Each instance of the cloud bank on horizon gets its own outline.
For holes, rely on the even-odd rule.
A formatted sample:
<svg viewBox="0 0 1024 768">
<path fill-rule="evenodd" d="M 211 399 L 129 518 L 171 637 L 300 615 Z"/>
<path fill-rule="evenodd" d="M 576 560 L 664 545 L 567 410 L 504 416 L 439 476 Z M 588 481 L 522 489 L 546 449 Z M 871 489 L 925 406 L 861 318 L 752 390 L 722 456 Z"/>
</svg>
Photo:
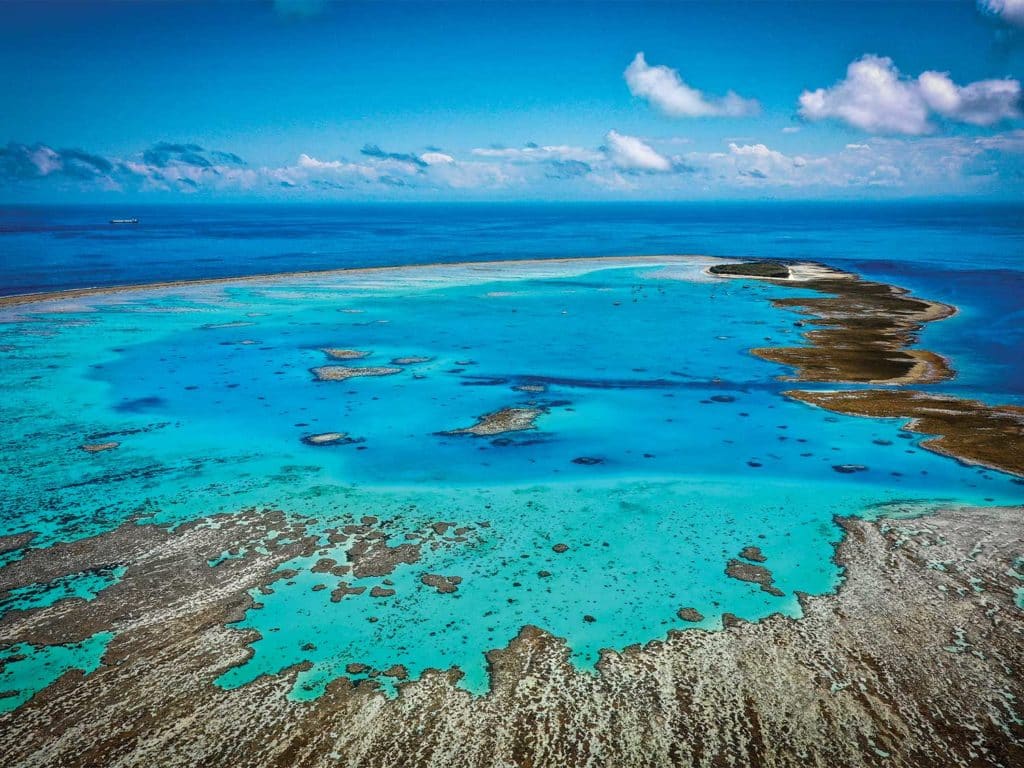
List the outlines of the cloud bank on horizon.
<svg viewBox="0 0 1024 768">
<path fill-rule="evenodd" d="M 322 159 L 303 153 L 292 163 L 276 166 L 250 166 L 235 153 L 207 150 L 197 145 L 157 145 L 125 157 L 94 155 L 79 149 L 12 143 L 0 148 L 0 179 L 5 187 L 48 181 L 58 187 L 116 192 L 161 193 L 250 193 L 273 198 L 287 197 L 290 191 L 349 192 L 358 198 L 373 197 L 382 190 L 459 191 L 512 191 L 564 184 L 569 191 L 599 190 L 611 193 L 636 192 L 656 178 L 659 192 L 714 188 L 738 191 L 809 190 L 824 195 L 852 190 L 927 191 L 961 188 L 963 179 L 973 180 L 982 191 L 1008 176 L 1018 181 L 1024 171 L 1024 128 L 981 137 L 867 138 L 828 154 L 788 154 L 761 144 L 729 142 L 723 151 L 672 152 L 672 143 L 609 131 L 601 147 L 527 145 L 519 148 L 476 148 L 465 158 L 438 151 L 420 153 L 386 152 L 376 147 L 357 160 Z M 167 154 L 167 147 L 187 146 L 189 150 Z"/>
<path fill-rule="evenodd" d="M 768 195 L 795 196 L 905 196 L 973 194 L 1007 196 L 1024 190 L 1024 105 L 1020 80 L 1004 71 L 974 78 L 955 78 L 950 71 L 957 62 L 939 60 L 906 75 L 885 52 L 866 51 L 830 77 L 825 70 L 804 73 L 802 87 L 785 88 L 765 73 L 774 66 L 771 58 L 744 79 L 726 83 L 712 67 L 688 65 L 687 56 L 661 62 L 640 50 L 600 87 L 626 93 L 629 100 L 604 117 L 590 113 L 584 129 L 564 130 L 573 137 L 544 144 L 529 142 L 461 143 L 445 136 L 412 134 L 397 147 L 374 136 L 375 114 L 368 105 L 359 124 L 364 140 L 347 151 L 323 149 L 310 137 L 284 161 L 249 160 L 245 145 L 208 149 L 212 141 L 150 141 L 121 152 L 13 141 L 0 148 L 0 194 L 6 198 L 92 199 L 99 194 L 161 198 L 180 195 L 223 198 L 425 199 L 488 198 L 667 198 Z M 1024 0 L 978 0 L 978 16 L 995 25 L 997 34 L 1015 36 L 1024 25 Z M 320 1 L 276 2 L 276 12 L 294 26 L 313 23 L 333 8 Z M 570 87 L 559 102 L 571 108 L 575 99 Z M 445 103 L 444 82 L 435 83 L 439 105 Z M 502 82 L 489 82 L 494 99 L 500 99 Z M 572 68 L 561 67 L 562 83 L 571 82 Z M 559 133 L 558 125 L 546 124 L 546 135 Z"/>
</svg>

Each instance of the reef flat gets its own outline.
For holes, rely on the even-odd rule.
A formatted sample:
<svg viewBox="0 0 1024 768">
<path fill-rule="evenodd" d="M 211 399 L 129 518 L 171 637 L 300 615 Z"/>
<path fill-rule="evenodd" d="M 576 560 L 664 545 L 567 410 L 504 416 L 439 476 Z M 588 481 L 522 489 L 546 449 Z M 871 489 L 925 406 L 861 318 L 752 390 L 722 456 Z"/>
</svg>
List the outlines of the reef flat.
<svg viewBox="0 0 1024 768">
<path fill-rule="evenodd" d="M 951 316 L 956 310 L 951 306 L 914 297 L 899 287 L 867 280 L 852 274 L 816 265 L 797 265 L 796 270 L 774 262 L 751 262 L 711 266 L 711 274 L 797 282 L 806 289 L 826 296 L 776 298 L 771 301 L 778 307 L 792 309 L 808 317 L 802 324 L 812 328 L 803 334 L 806 346 L 757 348 L 751 351 L 759 357 L 793 367 L 795 380 L 883 384 L 930 383 L 950 378 L 953 374 L 943 357 L 925 350 L 910 349 L 924 324 Z"/>
<path fill-rule="evenodd" d="M 369 356 L 371 353 L 367 351 L 349 349 L 333 348 L 326 348 L 322 350 L 326 355 L 332 359 L 341 360 L 345 360 L 360 359 Z"/>
<path fill-rule="evenodd" d="M 833 383 L 904 385 L 932 384 L 955 376 L 946 358 L 927 350 L 911 348 L 924 324 L 953 316 L 955 309 L 939 302 L 923 300 L 898 287 L 865 280 L 851 274 L 819 266 L 812 273 L 774 262 L 742 262 L 708 267 L 710 273 L 724 276 L 793 281 L 810 290 L 828 297 L 788 297 L 772 299 L 775 306 L 793 309 L 811 318 L 805 322 L 815 327 L 803 334 L 807 346 L 755 348 L 752 354 L 796 369 L 791 379 Z M 1024 476 L 1024 408 L 1010 405 L 993 406 L 974 400 L 904 389 L 874 389 L 870 390 L 788 391 L 787 396 L 841 413 L 878 417 L 903 417 L 909 420 L 906 428 L 913 432 L 938 435 L 920 442 L 921 446 L 965 461 Z"/>
<path fill-rule="evenodd" d="M 384 366 L 358 367 L 329 365 L 310 369 L 318 381 L 344 381 L 352 378 L 363 377 L 373 377 L 394 375 L 401 372 L 402 368 Z"/>
<path fill-rule="evenodd" d="M 477 423 L 469 427 L 453 430 L 447 433 L 452 435 L 465 434 L 480 436 L 494 436 L 506 433 L 535 429 L 535 421 L 544 412 L 539 408 L 516 408 L 508 407 L 479 417 Z"/>
<path fill-rule="evenodd" d="M 952 307 L 818 264 L 665 256 L 455 265 L 265 278 L 56 297 L 0 311 L 0 377 L 7 411 L 0 436 L 0 763 L 15 765 L 617 765 L 977 765 L 1010 766 L 1021 760 L 1022 485 L 1019 479 L 1020 409 L 989 405 L 967 385 L 943 395 L 954 364 L 915 345 L 929 322 L 951 316 Z"/>
<path fill-rule="evenodd" d="M 787 395 L 797 400 L 820 406 L 839 413 L 873 417 L 910 419 L 904 428 L 913 432 L 933 436 L 919 442 L 922 447 L 960 459 L 969 463 L 992 467 L 1024 477 L 1024 407 L 1011 405 L 993 406 L 974 400 L 918 391 L 904 390 L 895 391 L 870 389 L 849 391 L 787 391 Z"/>
<path fill-rule="evenodd" d="M 246 634 L 224 627 L 252 603 L 248 588 L 271 590 L 289 576 L 273 568 L 313 543 L 279 515 L 260 513 L 169 530 L 131 524 L 102 536 L 31 555 L 1 572 L 4 587 L 115 559 L 127 565 L 123 579 L 88 603 L 71 599 L 43 609 L 8 613 L 0 623 L 0 638 L 45 643 L 114 629 L 102 666 L 87 676 L 70 671 L 15 712 L 0 714 L 0 750 L 8 765 L 125 766 L 257 765 L 362 766 L 625 765 L 873 766 L 889 761 L 908 766 L 1013 766 L 1024 760 L 1024 731 L 1017 708 L 1024 695 L 1024 614 L 1014 601 L 1024 573 L 1019 508 L 959 509 L 915 520 L 847 520 L 835 560 L 849 570 L 837 596 L 802 597 L 803 616 L 798 620 L 777 616 L 755 623 L 727 620 L 725 629 L 674 631 L 666 639 L 603 654 L 595 676 L 571 664 L 564 640 L 528 625 L 506 647 L 488 654 L 493 684 L 487 695 L 473 696 L 457 687 L 458 669 L 430 671 L 417 681 L 399 682 L 400 696 L 389 700 L 369 681 L 334 680 L 315 701 L 292 701 L 285 695 L 299 669 L 264 677 L 232 691 L 209 682 L 249 657 Z M 240 541 L 254 548 L 249 555 L 211 567 L 207 562 L 226 545 Z M 254 551 L 276 529 L 286 529 L 292 542 Z M 398 668 L 371 671 L 372 675 L 404 677 Z"/>
</svg>

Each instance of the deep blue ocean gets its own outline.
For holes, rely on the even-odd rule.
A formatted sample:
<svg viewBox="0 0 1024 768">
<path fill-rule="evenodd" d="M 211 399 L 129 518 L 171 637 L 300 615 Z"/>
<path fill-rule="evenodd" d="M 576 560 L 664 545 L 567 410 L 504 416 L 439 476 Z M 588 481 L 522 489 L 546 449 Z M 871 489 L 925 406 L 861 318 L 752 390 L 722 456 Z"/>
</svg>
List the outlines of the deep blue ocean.
<svg viewBox="0 0 1024 768">
<path fill-rule="evenodd" d="M 922 344 L 951 357 L 961 375 L 941 388 L 1003 401 L 1020 401 L 1024 386 L 1024 204 L 947 202 L 863 203 L 734 202 L 730 203 L 389 204 L 311 205 L 217 205 L 0 207 L 0 295 L 80 287 L 352 267 L 577 256 L 675 253 L 818 260 L 914 290 L 920 295 L 958 305 L 959 316 L 926 329 Z M 114 226 L 108 220 L 138 216 L 138 225 Z"/>
</svg>

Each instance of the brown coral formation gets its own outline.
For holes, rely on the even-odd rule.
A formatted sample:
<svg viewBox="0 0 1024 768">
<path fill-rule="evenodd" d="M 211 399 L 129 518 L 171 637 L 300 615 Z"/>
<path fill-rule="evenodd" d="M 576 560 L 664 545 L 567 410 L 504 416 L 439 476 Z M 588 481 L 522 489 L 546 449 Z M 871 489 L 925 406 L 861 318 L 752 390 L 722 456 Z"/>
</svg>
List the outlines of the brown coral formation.
<svg viewBox="0 0 1024 768">
<path fill-rule="evenodd" d="M 345 360 L 360 359 L 369 356 L 370 352 L 361 350 L 337 348 L 325 348 L 321 350 L 330 358 L 338 360 Z"/>
<path fill-rule="evenodd" d="M 343 381 L 357 377 L 375 377 L 393 375 L 401 372 L 402 368 L 378 366 L 374 367 L 357 367 L 334 365 L 315 367 L 311 371 L 318 381 Z"/>
<path fill-rule="evenodd" d="M 761 590 L 771 595 L 780 597 L 785 594 L 774 585 L 774 578 L 770 570 L 763 566 L 741 561 L 736 559 L 732 559 L 727 563 L 726 574 L 735 579 L 757 584 Z"/>
<path fill-rule="evenodd" d="M 754 562 L 762 563 L 767 560 L 762 551 L 758 546 L 748 545 L 741 550 L 738 557 Z"/>
<path fill-rule="evenodd" d="M 849 521 L 836 558 L 848 571 L 838 595 L 802 599 L 805 614 L 799 621 L 776 616 L 758 623 L 733 622 L 722 631 L 673 631 L 666 640 L 602 655 L 597 676 L 575 668 L 564 641 L 528 626 L 505 648 L 488 654 L 494 688 L 480 698 L 456 688 L 457 670 L 428 672 L 419 680 L 401 682 L 399 698 L 388 700 L 370 684 L 335 680 L 320 699 L 299 702 L 287 698 L 296 670 L 263 677 L 237 690 L 222 690 L 210 681 L 248 657 L 249 633 L 224 627 L 251 602 L 246 590 L 263 582 L 288 551 L 251 555 L 210 569 L 205 559 L 240 537 L 199 525 L 172 533 L 135 525 L 62 548 L 58 559 L 38 553 L 0 573 L 7 585 L 55 578 L 69 568 L 85 569 L 120 552 L 129 566 L 124 579 L 89 603 L 66 601 L 44 609 L 10 614 L 0 627 L 3 638 L 45 642 L 105 627 L 116 631 L 100 668 L 88 677 L 69 672 L 22 707 L 0 716 L 0 756 L 10 766 L 261 766 L 491 766 L 495 765 L 738 766 L 1013 766 L 1024 762 L 1024 683 L 1017 671 L 1024 667 L 1024 614 L 1014 604 L 1015 560 L 1024 546 L 1019 508 L 960 510 L 900 523 Z M 408 673 L 397 664 L 384 672 L 401 681 Z"/>
<path fill-rule="evenodd" d="M 535 421 L 543 412 L 542 408 L 510 407 L 480 416 L 476 424 L 472 426 L 450 431 L 444 434 L 454 435 L 469 434 L 477 436 L 494 436 L 510 432 L 521 431 L 535 429 Z"/>
<path fill-rule="evenodd" d="M 80 448 L 87 453 L 98 453 L 114 449 L 119 447 L 120 443 L 115 441 L 107 441 L 109 442 L 95 443 L 89 443 L 81 445 Z"/>
<path fill-rule="evenodd" d="M 326 432 L 306 436 L 302 438 L 303 442 L 313 446 L 338 444 L 349 441 L 348 434 L 339 432 Z"/>
<path fill-rule="evenodd" d="M 861 279 L 848 273 L 819 268 L 809 278 L 796 281 L 801 287 L 825 295 L 809 297 L 785 297 L 771 300 L 775 306 L 794 310 L 807 317 L 802 324 L 813 327 L 804 333 L 808 346 L 762 348 L 753 350 L 754 354 L 765 359 L 793 367 L 795 379 L 809 381 L 899 384 L 930 383 L 950 378 L 954 374 L 943 357 L 924 350 L 910 349 L 924 324 L 951 316 L 955 310 L 950 306 L 913 297 L 905 290 L 891 285 Z"/>
<path fill-rule="evenodd" d="M 439 574 L 423 573 L 420 579 L 423 584 L 436 589 L 438 593 L 446 594 L 456 592 L 463 578 L 457 576 L 444 576 Z"/>
<path fill-rule="evenodd" d="M 808 346 L 759 348 L 751 351 L 759 357 L 795 368 L 793 379 L 818 382 L 899 385 L 934 383 L 954 376 L 946 359 L 928 350 L 911 349 L 925 323 L 949 317 L 956 310 L 947 305 L 914 297 L 902 288 L 861 279 L 856 276 L 818 265 L 802 264 L 786 266 L 787 277 L 769 273 L 774 262 L 747 262 L 712 266 L 710 273 L 789 282 L 825 296 L 773 298 L 773 305 L 796 310 L 808 318 L 800 323 L 814 327 L 804 334 Z M 923 447 L 969 462 L 1024 476 L 1024 408 L 1007 405 L 993 406 L 952 396 L 897 389 L 874 389 L 850 391 L 788 391 L 787 396 L 844 414 L 907 418 L 909 431 L 938 435 L 922 442 Z M 857 471 L 854 467 L 838 465 L 836 472 Z"/>
<path fill-rule="evenodd" d="M 991 406 L 979 401 L 916 391 L 871 390 L 845 391 L 788 391 L 788 397 L 844 414 L 877 417 L 900 417 L 910 419 L 904 428 L 912 432 L 933 435 L 920 443 L 922 447 L 972 463 L 992 467 L 1024 477 L 1024 407 L 1007 405 Z"/>
</svg>

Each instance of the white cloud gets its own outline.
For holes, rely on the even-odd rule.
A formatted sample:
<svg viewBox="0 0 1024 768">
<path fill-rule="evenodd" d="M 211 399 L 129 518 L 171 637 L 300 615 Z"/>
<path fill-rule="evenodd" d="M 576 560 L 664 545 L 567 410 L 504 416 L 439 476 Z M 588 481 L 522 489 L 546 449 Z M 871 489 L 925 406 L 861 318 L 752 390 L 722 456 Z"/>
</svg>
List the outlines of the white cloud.
<svg viewBox="0 0 1024 768">
<path fill-rule="evenodd" d="M 528 161 L 547 162 L 559 160 L 571 160 L 583 162 L 593 162 L 598 161 L 603 157 L 600 153 L 590 149 L 568 145 L 558 145 L 538 146 L 531 145 L 519 148 L 476 148 L 471 151 L 474 156 L 515 161 Z"/>
<path fill-rule="evenodd" d="M 1021 129 L 994 136 L 980 138 L 976 140 L 976 144 L 984 149 L 1012 153 L 1024 153 L 1024 129 Z"/>
<path fill-rule="evenodd" d="M 834 118 L 870 132 L 889 133 L 922 134 L 930 130 L 927 108 L 914 83 L 901 79 L 891 59 L 870 55 L 866 55 L 848 66 L 846 78 L 828 89 L 820 88 L 814 91 L 805 91 L 799 96 L 800 114 L 810 120 Z"/>
<path fill-rule="evenodd" d="M 710 153 L 703 156 L 699 153 L 692 153 L 686 157 L 686 162 L 691 166 L 708 169 L 721 180 L 742 185 L 790 183 L 800 178 L 800 171 L 810 163 L 804 156 L 790 156 L 770 148 L 763 143 L 751 144 L 739 144 L 732 142 L 728 144 L 729 153 Z"/>
<path fill-rule="evenodd" d="M 786 126 L 782 128 L 782 132 L 788 134 L 792 133 L 796 133 L 800 131 L 800 126 Z"/>
<path fill-rule="evenodd" d="M 63 165 L 59 154 L 54 150 L 47 146 L 39 146 L 33 151 L 29 155 L 32 164 L 37 168 L 40 175 L 45 176 L 61 169 Z"/>
<path fill-rule="evenodd" d="M 339 161 L 322 161 L 303 153 L 298 157 L 298 165 L 300 168 L 316 170 L 329 169 L 339 169 L 343 167 L 343 163 Z"/>
<path fill-rule="evenodd" d="M 672 166 L 671 161 L 638 138 L 621 134 L 613 130 L 607 134 L 606 139 L 609 155 L 612 161 L 617 167 L 628 170 L 637 170 L 663 172 L 670 170 Z"/>
<path fill-rule="evenodd" d="M 988 126 L 1005 119 L 1013 119 L 1021 116 L 1019 105 L 1021 97 L 1021 86 L 1019 81 L 1010 79 L 992 79 L 974 82 L 962 87 L 955 84 L 947 73 L 929 71 L 921 74 L 917 80 L 922 97 L 933 111 L 947 118 L 979 126 Z"/>
<path fill-rule="evenodd" d="M 1021 116 L 1019 108 L 1021 89 L 1019 81 L 1010 79 L 979 81 L 958 87 L 945 73 L 928 71 L 916 79 L 903 78 L 891 59 L 869 54 L 849 64 L 845 79 L 830 87 L 803 92 L 799 98 L 800 114 L 809 120 L 836 119 L 871 133 L 896 133 L 919 135 L 932 131 L 931 114 L 937 114 L 948 119 L 978 125 L 991 125 L 1002 120 Z"/>
<path fill-rule="evenodd" d="M 651 66 L 646 62 L 643 52 L 638 52 L 623 74 L 632 94 L 648 100 L 666 114 L 673 117 L 740 116 L 756 114 L 760 108 L 757 101 L 742 98 L 730 90 L 724 97 L 709 97 L 684 82 L 676 70 L 663 65 Z"/>
<path fill-rule="evenodd" d="M 1006 22 L 1014 25 L 1024 27 L 1024 0 L 978 0 L 978 3 L 981 8 L 989 13 L 999 17 Z"/>
<path fill-rule="evenodd" d="M 428 165 L 449 164 L 455 162 L 454 157 L 448 154 L 440 152 L 426 152 L 420 155 L 420 160 Z"/>
</svg>

